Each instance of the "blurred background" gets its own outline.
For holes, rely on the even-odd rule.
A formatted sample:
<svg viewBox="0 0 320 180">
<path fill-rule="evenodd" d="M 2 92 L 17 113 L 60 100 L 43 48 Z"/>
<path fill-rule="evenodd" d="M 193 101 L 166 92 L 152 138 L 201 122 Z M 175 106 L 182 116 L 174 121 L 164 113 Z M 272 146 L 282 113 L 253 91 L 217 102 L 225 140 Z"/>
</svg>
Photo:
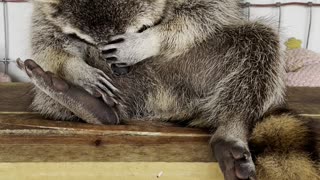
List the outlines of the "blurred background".
<svg viewBox="0 0 320 180">
<path fill-rule="evenodd" d="M 301 58 L 292 60 L 287 64 L 291 68 L 290 72 L 295 73 L 309 63 L 310 65 L 310 58 L 312 58 L 311 62 L 315 63 L 320 67 L 320 56 L 318 56 L 320 52 L 320 7 L 315 4 L 320 4 L 320 0 L 295 0 L 296 4 L 289 4 L 294 1 L 280 0 L 249 0 L 244 2 L 244 11 L 249 19 L 252 20 L 263 18 L 267 20 L 267 22 L 276 28 L 280 28 L 280 32 L 282 37 L 282 43 L 287 46 L 287 49 L 299 49 L 299 51 L 295 51 L 291 53 L 291 58 L 295 58 L 302 54 Z M 0 0 L 0 73 L 9 75 L 12 81 L 21 81 L 25 82 L 29 80 L 21 71 L 17 69 L 14 61 L 18 58 L 24 59 L 31 58 L 30 37 L 32 7 L 32 3 L 28 1 L 16 0 Z M 320 83 L 320 68 L 319 69 L 318 73 L 313 72 L 313 78 L 319 78 L 319 85 Z M 311 72 L 308 70 L 301 75 L 300 79 L 307 76 L 306 72 Z M 298 4 L 301 3 L 309 3 L 310 4 Z M 308 84 L 303 85 L 308 87 Z M 306 55 L 308 59 L 306 61 Z"/>
</svg>

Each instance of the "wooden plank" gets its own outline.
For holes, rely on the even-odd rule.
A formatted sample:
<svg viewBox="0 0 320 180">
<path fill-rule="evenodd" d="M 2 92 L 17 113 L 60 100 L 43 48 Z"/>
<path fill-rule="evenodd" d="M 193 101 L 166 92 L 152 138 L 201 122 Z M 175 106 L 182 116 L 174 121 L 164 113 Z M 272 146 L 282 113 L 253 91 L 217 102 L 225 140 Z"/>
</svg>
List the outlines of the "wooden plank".
<svg viewBox="0 0 320 180">
<path fill-rule="evenodd" d="M 10 180 L 44 180 L 42 179 L 51 180 L 98 180 L 102 179 L 115 180 L 149 180 L 153 179 L 168 180 L 223 180 L 223 177 L 216 163 L 161 163 L 147 163 L 135 162 L 133 163 L 0 163 L 0 175 L 1 179 Z"/>
<path fill-rule="evenodd" d="M 32 90 L 31 92 L 33 86 L 31 84 L 23 83 L 0 83 L 0 110 L 3 114 L 3 112 L 27 112 L 31 111 L 28 108 L 31 102 L 32 98 Z M 293 109 L 302 114 L 314 115 L 315 117 L 320 116 L 320 88 L 315 88 L 293 87 L 288 88 L 287 98 L 289 107 Z"/>
<path fill-rule="evenodd" d="M 62 121 L 58 121 L 46 120 L 41 116 L 37 114 L 27 114 L 23 115 L 7 114 L 0 114 L 0 130 L 2 125 L 17 126 L 33 128 L 47 129 L 56 130 L 62 130 L 67 131 L 71 135 L 75 135 L 71 133 L 87 134 L 98 135 L 106 135 L 110 134 L 113 135 L 117 133 L 122 134 L 137 135 L 143 135 L 143 132 L 156 133 L 156 136 L 185 136 L 189 135 L 191 137 L 207 137 L 207 132 L 203 130 L 192 128 L 187 128 L 164 126 L 156 126 L 152 123 L 150 126 L 148 122 L 136 123 L 138 125 L 132 125 L 128 126 L 122 125 L 109 126 L 93 125 L 85 123 Z"/>
<path fill-rule="evenodd" d="M 27 106 L 31 103 L 32 94 L 29 94 L 32 86 L 28 84 L 19 84 L 12 84 L 0 85 L 0 93 L 1 97 L 0 110 L 0 162 L 120 162 L 124 161 L 129 162 L 210 162 L 213 160 L 211 151 L 208 145 L 209 135 L 205 130 L 194 129 L 144 123 L 135 123 L 125 126 L 98 126 L 81 123 L 71 122 L 49 121 L 38 115 L 28 112 Z M 300 113 L 314 117 L 318 117 L 320 108 L 320 88 L 290 88 L 288 91 L 288 98 L 289 106 L 295 109 Z"/>
<path fill-rule="evenodd" d="M 0 111 L 5 112 L 23 112 L 30 111 L 29 106 L 32 100 L 33 96 L 32 91 L 33 85 L 26 83 L 0 83 Z"/>
<path fill-rule="evenodd" d="M 107 144 L 108 139 L 99 137 L 93 138 L 86 138 L 77 135 L 75 138 L 64 137 L 49 138 L 37 138 L 31 139 L 28 137 L 22 138 L 9 136 L 11 137 L 2 137 L 1 142 L 6 138 L 5 143 L 0 145 L 1 150 L 0 157 L 0 162 L 82 162 L 162 162 L 214 162 L 208 147 L 208 143 L 199 143 L 190 141 L 186 143 L 173 143 L 163 144 L 159 143 L 147 144 L 142 143 L 138 144 L 123 143 L 119 144 Z M 18 138 L 17 144 L 6 144 L 8 138 L 15 142 Z M 96 146 L 97 142 L 102 142 L 102 145 Z M 141 141 L 147 138 L 137 138 Z M 26 143 L 20 143 L 22 140 L 26 140 Z M 37 141 L 42 143 L 28 143 L 31 142 L 35 142 Z M 61 143 L 57 143 L 58 139 L 60 139 Z M 158 138 L 152 138 L 155 140 Z"/>
<path fill-rule="evenodd" d="M 129 126 L 99 126 L 73 122 L 48 121 L 44 120 L 38 115 L 0 115 L 0 162 L 130 162 L 134 161 L 139 162 L 212 162 L 213 158 L 208 143 L 210 136 L 206 131 L 198 129 L 173 127 L 161 127 L 144 125 L 140 126 L 133 125 Z"/>
<path fill-rule="evenodd" d="M 296 87 L 292 87 L 288 89 L 288 90 L 287 96 L 288 106 L 296 111 L 301 114 L 320 118 L 320 88 L 312 88 Z"/>
</svg>

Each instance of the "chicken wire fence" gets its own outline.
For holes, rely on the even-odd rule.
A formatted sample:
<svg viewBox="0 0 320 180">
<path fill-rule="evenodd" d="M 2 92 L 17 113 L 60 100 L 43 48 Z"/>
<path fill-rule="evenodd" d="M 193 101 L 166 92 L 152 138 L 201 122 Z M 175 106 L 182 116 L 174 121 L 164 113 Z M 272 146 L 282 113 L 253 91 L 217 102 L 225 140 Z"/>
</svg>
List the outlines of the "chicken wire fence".
<svg viewBox="0 0 320 180">
<path fill-rule="evenodd" d="M 284 2 L 286 3 L 279 2 L 267 4 L 261 4 L 246 2 L 245 2 L 241 4 L 243 8 L 248 20 L 250 19 L 252 15 L 251 11 L 254 9 L 263 8 L 272 8 L 277 10 L 277 21 L 278 29 L 280 30 L 282 26 L 283 22 L 282 18 L 284 14 L 283 13 L 283 8 L 287 6 L 301 6 L 307 9 L 309 11 L 308 12 L 305 18 L 308 23 L 307 24 L 307 33 L 305 41 L 305 48 L 309 50 L 309 45 L 311 40 L 312 32 L 311 34 L 311 29 L 313 25 L 316 21 L 314 19 L 314 9 L 320 7 L 320 3 L 308 2 Z M 8 3 L 25 3 L 29 1 L 27 0 L 0 0 L 1 5 L 2 3 L 3 9 L 3 18 L 4 48 L 1 48 L 0 51 L 3 51 L 4 57 L 0 57 L 0 63 L 4 63 L 4 68 L 3 73 L 8 74 L 9 72 L 9 68 L 10 64 L 14 63 L 16 61 L 14 59 L 10 59 L 9 56 L 9 45 L 10 41 L 9 36 L 9 31 L 8 26 L 9 28 L 8 7 Z"/>
</svg>

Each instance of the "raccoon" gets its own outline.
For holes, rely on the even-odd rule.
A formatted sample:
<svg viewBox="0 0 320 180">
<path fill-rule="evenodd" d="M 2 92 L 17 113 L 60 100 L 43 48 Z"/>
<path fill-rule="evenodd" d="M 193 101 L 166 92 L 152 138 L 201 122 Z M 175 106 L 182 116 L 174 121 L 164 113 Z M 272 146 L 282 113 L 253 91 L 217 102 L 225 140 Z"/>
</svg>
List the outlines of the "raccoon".
<svg viewBox="0 0 320 180">
<path fill-rule="evenodd" d="M 268 115 L 284 103 L 285 86 L 283 80 L 285 70 L 280 48 L 278 35 L 273 29 L 259 22 L 246 22 L 242 16 L 238 1 L 228 0 L 112 0 L 35 0 L 34 7 L 32 44 L 33 44 L 33 59 L 18 63 L 21 68 L 25 70 L 37 88 L 35 98 L 32 105 L 35 110 L 54 119 L 65 120 L 74 120 L 81 119 L 89 123 L 100 124 L 117 124 L 129 121 L 163 121 L 210 129 L 212 133 L 210 144 L 226 180 L 243 179 L 319 179 L 319 171 L 317 163 L 316 132 L 311 126 L 288 112 L 275 115 Z M 119 76 L 114 74 L 110 64 L 118 66 L 130 66 L 130 72 Z M 302 163 L 304 168 L 298 168 Z"/>
</svg>

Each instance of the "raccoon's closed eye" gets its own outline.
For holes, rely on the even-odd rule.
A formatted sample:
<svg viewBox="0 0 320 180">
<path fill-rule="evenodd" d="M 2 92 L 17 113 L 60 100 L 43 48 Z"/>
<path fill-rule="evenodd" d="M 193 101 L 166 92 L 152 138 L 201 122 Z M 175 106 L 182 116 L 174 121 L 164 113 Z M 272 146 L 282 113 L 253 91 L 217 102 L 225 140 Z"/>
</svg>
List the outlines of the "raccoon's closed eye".
<svg viewBox="0 0 320 180">
<path fill-rule="evenodd" d="M 87 42 L 85 40 L 80 37 L 76 34 L 74 33 L 70 33 L 72 34 L 67 34 L 70 39 L 79 40 L 83 42 Z"/>
<path fill-rule="evenodd" d="M 141 33 L 146 30 L 150 28 L 152 26 L 143 25 L 138 31 L 138 33 Z"/>
<path fill-rule="evenodd" d="M 163 18 L 162 16 L 160 19 L 156 21 L 153 25 L 143 25 L 138 31 L 138 33 L 141 33 L 148 29 L 158 25 L 162 22 Z"/>
<path fill-rule="evenodd" d="M 90 45 L 95 45 L 93 44 L 92 43 L 87 41 L 84 39 L 80 37 L 75 33 L 69 33 L 71 34 L 67 34 L 70 39 L 77 40 Z"/>
<path fill-rule="evenodd" d="M 70 37 L 68 38 L 76 39 L 80 39 L 80 37 L 79 37 L 74 33 L 70 34 L 66 34 Z"/>
</svg>

